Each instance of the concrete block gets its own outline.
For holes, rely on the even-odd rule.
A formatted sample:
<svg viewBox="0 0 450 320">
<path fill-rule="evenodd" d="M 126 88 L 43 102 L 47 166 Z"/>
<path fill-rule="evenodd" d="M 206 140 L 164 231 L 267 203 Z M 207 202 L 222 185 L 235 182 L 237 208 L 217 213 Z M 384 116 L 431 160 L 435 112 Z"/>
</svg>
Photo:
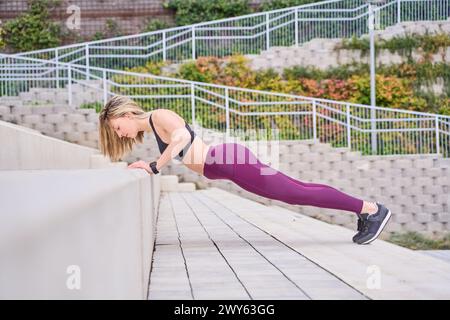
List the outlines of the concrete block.
<svg viewBox="0 0 450 320">
<path fill-rule="evenodd" d="M 65 117 L 64 114 L 59 114 L 53 113 L 51 114 L 47 114 L 45 117 L 45 122 L 55 124 L 61 124 L 65 121 Z"/>
<path fill-rule="evenodd" d="M 290 167 L 293 171 L 297 172 L 298 171 L 307 171 L 312 170 L 312 166 L 311 163 L 307 162 L 295 162 L 297 163 L 293 163 Z"/>
<path fill-rule="evenodd" d="M 37 130 L 41 132 L 42 133 L 46 133 L 44 134 L 48 135 L 54 131 L 54 127 L 53 124 L 47 123 L 37 123 L 35 126 L 35 130 Z"/>
<path fill-rule="evenodd" d="M 429 203 L 425 203 L 424 206 L 424 212 L 431 215 L 433 213 L 438 213 L 443 211 L 443 209 L 442 204 Z"/>
<path fill-rule="evenodd" d="M 436 184 L 438 184 L 444 186 L 450 186 L 450 179 L 448 177 L 444 176 L 442 177 L 438 177 L 436 180 Z"/>
<path fill-rule="evenodd" d="M 86 120 L 85 116 L 80 114 L 72 113 L 67 115 L 67 121 L 75 123 L 82 123 L 86 121 Z"/>
<path fill-rule="evenodd" d="M 432 168 L 433 166 L 433 159 L 429 158 L 423 159 L 419 158 L 413 160 L 413 167 L 416 168 Z"/>
<path fill-rule="evenodd" d="M 176 191 L 179 182 L 178 181 L 178 176 L 174 175 L 162 175 L 160 178 L 161 187 L 161 191 Z"/>
<path fill-rule="evenodd" d="M 409 159 L 397 159 L 392 163 L 392 167 L 395 168 L 402 168 L 409 169 L 413 167 L 413 164 L 411 160 Z"/>
<path fill-rule="evenodd" d="M 31 109 L 33 114 L 44 115 L 53 113 L 53 107 L 51 106 L 33 106 Z"/>
<path fill-rule="evenodd" d="M 69 133 L 70 132 L 74 132 L 75 130 L 74 125 L 72 123 L 65 121 L 67 122 L 65 122 L 61 124 L 57 124 L 55 130 L 58 131 Z"/>
<path fill-rule="evenodd" d="M 11 108 L 11 113 L 15 115 L 31 115 L 32 113 L 32 111 L 30 107 L 19 106 L 15 106 Z"/>
<path fill-rule="evenodd" d="M 196 189 L 196 187 L 194 183 L 186 182 L 182 182 L 184 183 L 178 183 L 178 191 L 182 192 L 186 192 L 195 191 Z"/>
<path fill-rule="evenodd" d="M 96 124 L 88 122 L 81 122 L 83 123 L 78 123 L 77 128 L 78 131 L 83 132 L 95 132 L 98 136 L 98 129 Z"/>
<path fill-rule="evenodd" d="M 364 170 L 368 170 L 370 169 L 370 165 L 369 161 L 365 160 L 354 160 L 356 161 L 351 161 L 352 167 L 356 169 Z"/>
<path fill-rule="evenodd" d="M 24 115 L 23 119 L 23 123 L 30 124 L 35 124 L 42 123 L 43 121 L 43 117 L 41 115 L 31 114 L 29 115 Z"/>
<path fill-rule="evenodd" d="M 84 134 L 81 132 L 75 131 L 71 131 L 73 132 L 67 132 L 66 139 L 67 141 L 76 143 L 82 140 L 84 140 Z"/>
<path fill-rule="evenodd" d="M 0 105 L 0 115 L 9 114 L 11 113 L 11 107 L 2 105 Z"/>
<path fill-rule="evenodd" d="M 317 153 L 306 153 L 301 155 L 301 161 L 310 162 L 319 162 L 321 160 L 321 156 Z"/>
<path fill-rule="evenodd" d="M 405 231 L 414 231 L 419 232 L 426 231 L 427 229 L 426 224 L 420 223 L 416 221 L 413 221 L 406 223 L 404 226 Z"/>
<path fill-rule="evenodd" d="M 428 223 L 432 221 L 433 221 L 433 217 L 431 213 L 419 213 L 414 215 L 414 220 L 421 223 Z"/>
<path fill-rule="evenodd" d="M 297 144 L 293 145 L 289 148 L 287 148 L 289 153 L 290 152 L 291 152 L 295 154 L 301 154 L 308 153 L 310 152 L 310 148 L 306 145 L 302 144 Z M 286 148 L 285 146 L 284 148 Z"/>
</svg>

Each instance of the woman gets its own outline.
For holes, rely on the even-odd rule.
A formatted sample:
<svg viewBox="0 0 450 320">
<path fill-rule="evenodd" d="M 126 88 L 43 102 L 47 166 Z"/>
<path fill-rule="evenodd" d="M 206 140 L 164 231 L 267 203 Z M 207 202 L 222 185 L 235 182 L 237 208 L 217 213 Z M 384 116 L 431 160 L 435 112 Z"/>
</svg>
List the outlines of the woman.
<svg viewBox="0 0 450 320">
<path fill-rule="evenodd" d="M 350 211 L 358 215 L 358 232 L 353 238 L 354 243 L 367 244 L 375 240 L 384 228 L 391 216 L 391 212 L 381 203 L 364 201 L 346 194 L 328 185 L 302 182 L 286 175 L 259 161 L 252 151 L 243 145 L 236 143 L 223 143 L 213 146 L 206 145 L 192 130 L 183 118 L 171 110 L 165 109 L 157 109 L 147 113 L 132 100 L 124 96 L 117 95 L 111 98 L 100 112 L 99 119 L 99 136 L 101 152 L 113 161 L 119 160 L 121 156 L 131 151 L 134 144 L 143 142 L 144 132 L 153 132 L 157 141 L 161 155 L 159 159 L 150 163 L 141 160 L 133 163 L 127 167 L 144 169 L 150 174 L 156 174 L 174 157 L 182 161 L 185 166 L 209 179 L 229 179 L 244 189 L 264 197 L 281 201 L 291 204 L 312 206 Z"/>
</svg>

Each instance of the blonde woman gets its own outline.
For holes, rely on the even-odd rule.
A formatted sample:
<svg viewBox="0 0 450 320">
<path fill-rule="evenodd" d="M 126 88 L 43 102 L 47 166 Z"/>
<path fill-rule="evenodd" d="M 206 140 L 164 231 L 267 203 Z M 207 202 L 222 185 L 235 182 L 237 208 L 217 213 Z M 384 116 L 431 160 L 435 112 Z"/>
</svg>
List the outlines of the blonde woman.
<svg viewBox="0 0 450 320">
<path fill-rule="evenodd" d="M 354 242 L 360 244 L 368 244 L 377 238 L 391 217 L 391 211 L 379 202 L 369 202 L 353 197 L 325 184 L 307 183 L 297 180 L 282 173 L 261 162 L 250 149 L 239 143 L 223 143 L 215 145 L 207 145 L 193 131 L 184 119 L 171 110 L 161 108 L 146 112 L 132 100 L 124 96 L 116 95 L 109 100 L 99 114 L 99 139 L 101 152 L 113 161 L 117 161 L 125 154 L 131 151 L 134 144 L 143 142 L 144 133 L 154 133 L 161 155 L 156 161 L 149 162 L 141 160 L 133 163 L 127 167 L 144 169 L 150 174 L 156 174 L 174 157 L 179 160 L 188 168 L 210 179 L 228 179 L 248 191 L 265 197 L 296 205 L 304 205 L 344 210 L 356 213 L 358 217 L 358 232 L 353 238 Z"/>
</svg>

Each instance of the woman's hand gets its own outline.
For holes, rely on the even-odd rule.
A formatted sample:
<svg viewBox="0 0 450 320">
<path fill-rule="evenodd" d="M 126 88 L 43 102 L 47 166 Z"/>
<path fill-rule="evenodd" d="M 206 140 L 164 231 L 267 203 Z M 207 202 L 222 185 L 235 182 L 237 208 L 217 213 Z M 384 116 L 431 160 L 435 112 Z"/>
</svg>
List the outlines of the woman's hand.
<svg viewBox="0 0 450 320">
<path fill-rule="evenodd" d="M 141 168 L 146 170 L 149 174 L 153 174 L 153 172 L 149 166 L 149 163 L 146 162 L 142 160 L 140 160 L 128 165 L 128 168 Z"/>
</svg>

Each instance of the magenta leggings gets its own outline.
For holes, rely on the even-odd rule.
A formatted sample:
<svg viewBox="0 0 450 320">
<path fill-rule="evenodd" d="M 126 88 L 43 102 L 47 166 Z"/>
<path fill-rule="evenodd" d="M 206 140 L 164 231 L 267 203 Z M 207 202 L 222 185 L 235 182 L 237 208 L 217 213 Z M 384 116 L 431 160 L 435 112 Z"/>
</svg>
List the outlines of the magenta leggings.
<svg viewBox="0 0 450 320">
<path fill-rule="evenodd" d="M 364 201 L 351 196 L 325 184 L 308 183 L 302 182 L 286 175 L 279 171 L 265 164 L 261 163 L 250 149 L 243 145 L 238 143 L 222 143 L 214 146 L 210 146 L 204 166 L 204 176 L 209 179 L 227 179 L 232 181 L 247 191 L 257 194 L 264 197 L 285 202 L 290 204 L 315 206 L 316 207 L 336 209 L 349 211 L 360 214 Z"/>
</svg>

